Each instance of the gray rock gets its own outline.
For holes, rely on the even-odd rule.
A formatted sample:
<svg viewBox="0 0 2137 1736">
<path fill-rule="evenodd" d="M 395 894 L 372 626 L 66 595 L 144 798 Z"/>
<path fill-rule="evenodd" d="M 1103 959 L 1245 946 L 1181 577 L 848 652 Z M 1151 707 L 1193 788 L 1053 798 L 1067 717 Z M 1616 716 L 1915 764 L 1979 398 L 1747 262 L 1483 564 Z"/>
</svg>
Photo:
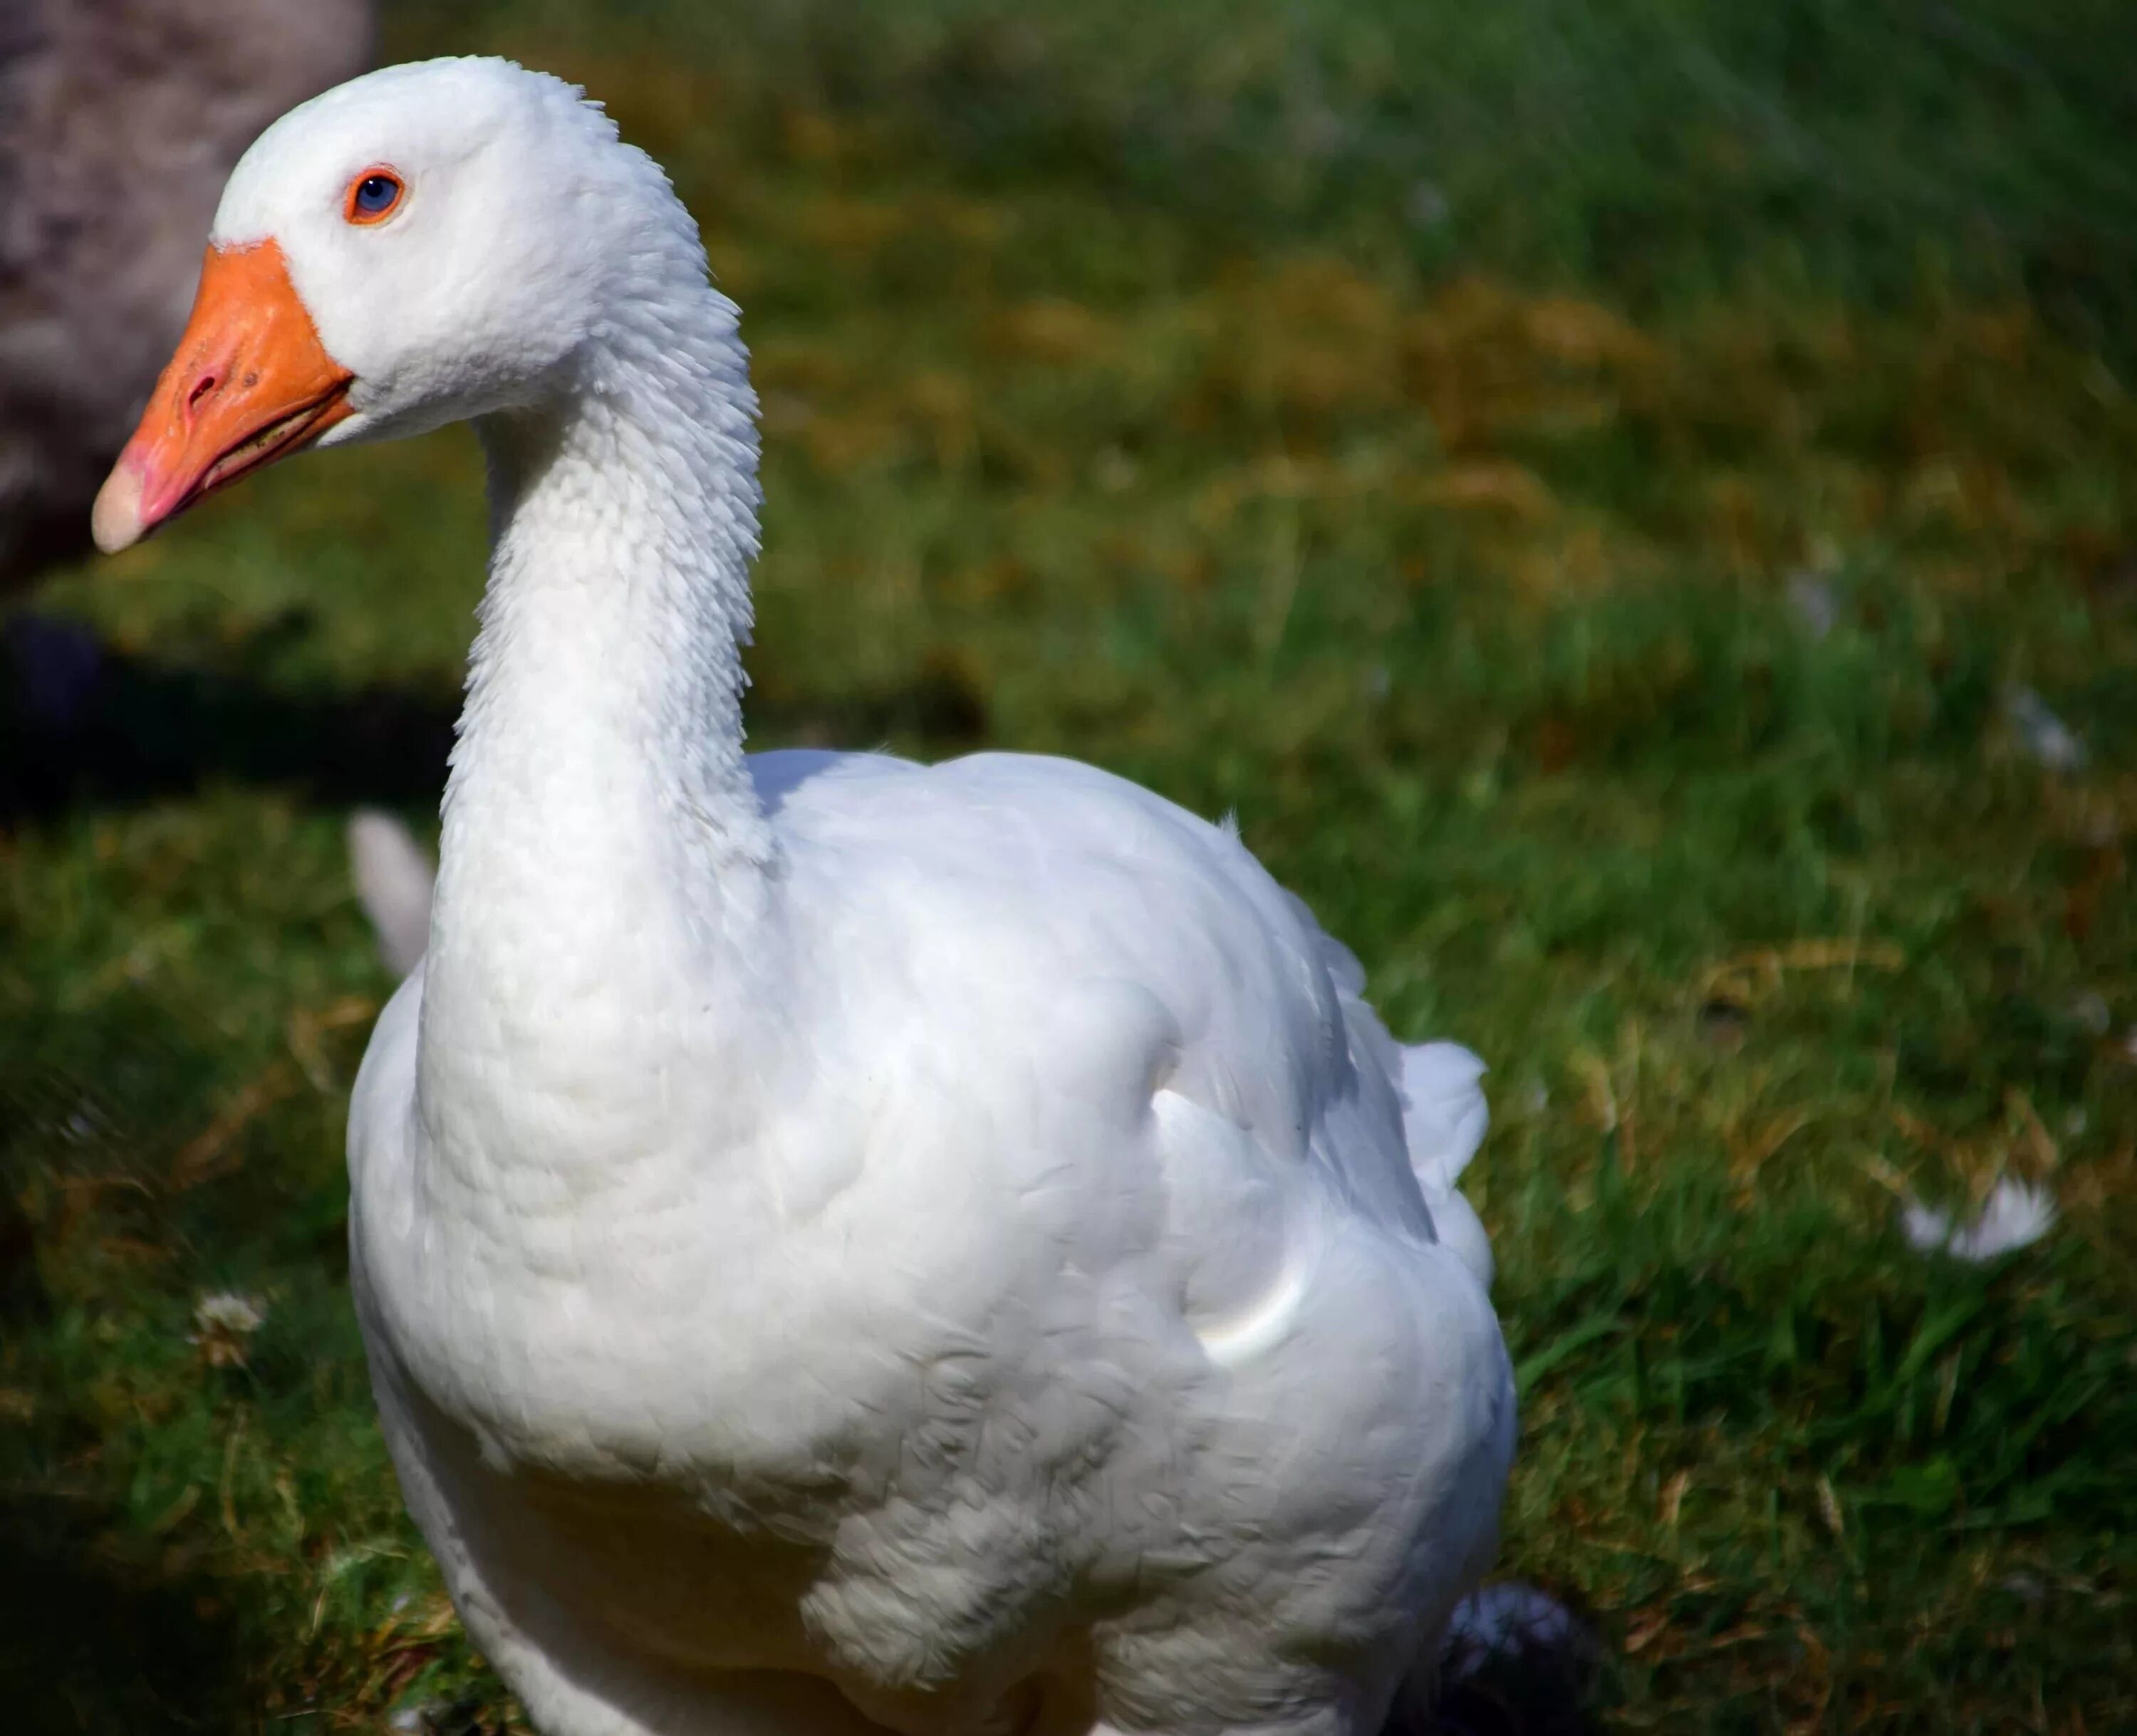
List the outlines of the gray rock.
<svg viewBox="0 0 2137 1736">
<path fill-rule="evenodd" d="M 89 505 L 176 341 L 190 304 L 208 225 L 228 169 L 263 127 L 293 105 L 364 69 L 372 51 L 372 0 L 0 0 L 0 591 L 18 588 L 43 567 L 87 549 Z"/>
</svg>

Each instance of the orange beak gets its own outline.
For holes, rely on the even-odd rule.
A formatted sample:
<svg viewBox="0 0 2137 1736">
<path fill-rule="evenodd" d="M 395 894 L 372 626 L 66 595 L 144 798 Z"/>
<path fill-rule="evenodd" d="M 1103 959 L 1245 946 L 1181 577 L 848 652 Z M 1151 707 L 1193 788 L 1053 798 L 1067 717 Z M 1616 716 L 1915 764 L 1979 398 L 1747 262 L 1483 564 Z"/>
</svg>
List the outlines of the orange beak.
<svg viewBox="0 0 2137 1736">
<path fill-rule="evenodd" d="M 309 444 L 351 411 L 346 396 L 353 376 L 328 354 L 292 283 L 280 246 L 270 239 L 245 248 L 207 251 L 189 323 L 141 419 L 95 502 L 91 523 L 95 542 L 107 554 L 125 548 L 204 496 Z"/>
</svg>

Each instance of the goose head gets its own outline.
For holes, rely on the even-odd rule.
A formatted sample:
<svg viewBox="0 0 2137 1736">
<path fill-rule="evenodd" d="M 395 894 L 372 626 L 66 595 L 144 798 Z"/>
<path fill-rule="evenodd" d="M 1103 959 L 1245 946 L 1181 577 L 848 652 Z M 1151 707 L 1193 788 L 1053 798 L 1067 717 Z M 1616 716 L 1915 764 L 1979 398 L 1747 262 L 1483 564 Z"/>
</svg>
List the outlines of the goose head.
<svg viewBox="0 0 2137 1736">
<path fill-rule="evenodd" d="M 207 494 L 303 448 L 414 435 L 455 421 L 539 405 L 572 389 L 576 363 L 590 346 L 650 298 L 707 294 L 703 256 L 694 226 L 656 164 L 617 139 L 613 124 L 572 85 L 502 61 L 465 58 L 388 68 L 345 84 L 293 110 L 264 132 L 233 170 L 215 217 L 190 321 L 91 515 L 95 541 L 108 553 L 126 547 Z"/>
</svg>

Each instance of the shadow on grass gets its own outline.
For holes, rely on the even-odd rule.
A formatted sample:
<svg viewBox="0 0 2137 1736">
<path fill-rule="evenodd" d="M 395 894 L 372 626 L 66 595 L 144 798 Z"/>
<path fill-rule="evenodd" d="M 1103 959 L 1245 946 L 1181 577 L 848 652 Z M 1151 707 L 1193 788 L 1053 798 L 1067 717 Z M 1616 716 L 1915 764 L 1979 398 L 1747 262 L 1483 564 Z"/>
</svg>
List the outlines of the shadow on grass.
<svg viewBox="0 0 2137 1736">
<path fill-rule="evenodd" d="M 236 1671 L 221 1607 L 203 1585 L 155 1559 L 145 1539 L 129 1538 L 99 1487 L 92 1426 L 78 1416 L 60 1424 L 89 1456 L 34 1447 L 26 1435 L 17 1441 L 0 1487 L 0 1702 L 8 1708 L 7 1728 L 30 1734 L 235 1728 L 230 1688 Z M 0 1071 L 0 1330 L 17 1344 L 49 1324 L 50 1304 L 38 1273 L 37 1229 L 17 1201 L 20 1186 L 40 1157 L 46 1071 L 15 1053 L 19 1044 L 7 1040 Z"/>
<path fill-rule="evenodd" d="M 189 1215 L 161 1183 L 175 1139 L 205 1118 L 216 1076 L 180 1019 L 140 996 L 123 994 L 89 1017 L 59 1012 L 22 975 L 0 966 L 0 1729 L 31 1736 L 117 1736 L 148 1731 L 227 1733 L 257 1728 L 258 1682 L 239 1635 L 245 1586 L 212 1570 L 202 1526 L 183 1524 L 215 1475 L 212 1461 L 192 1466 L 191 1497 L 151 1524 L 128 1510 L 129 1482 L 139 1467 L 141 1418 L 168 1410 L 154 1372 L 127 1359 L 124 1347 L 169 1283 L 167 1265 L 217 1228 L 197 1199 Z M 242 1233 L 276 1219 L 280 1200 L 253 1201 Z M 158 1254 L 150 1264 L 106 1254 L 129 1248 Z"/>
<path fill-rule="evenodd" d="M 1598 1708 L 1597 1673 L 1590 1661 L 1525 1651 L 1494 1659 L 1458 1680 L 1444 1685 L 1424 1714 L 1397 1713 L 1382 1736 L 1599 1736 L 1604 1726 Z"/>
<path fill-rule="evenodd" d="M 105 1516 L 93 1502 L 60 1493 L 30 1494 L 0 1493 L 0 1701 L 7 1705 L 7 1728 L 27 1736 L 108 1731 L 232 1731 L 249 1721 L 239 1685 L 243 1677 L 224 1606 L 205 1582 L 168 1572 L 151 1559 L 135 1561 L 110 1539 Z"/>
<path fill-rule="evenodd" d="M 290 787 L 324 807 L 433 805 L 442 790 L 461 697 L 457 683 L 381 684 L 342 691 L 296 692 L 251 669 L 242 650 L 230 668 L 165 663 L 114 649 L 75 623 L 24 614 L 7 624 L 10 656 L 0 678 L 0 827 L 83 807 L 125 805 L 190 792 L 216 780 Z M 892 741 L 918 745 L 932 754 L 970 751 L 986 737 L 986 698 L 961 667 L 931 661 L 882 691 L 824 696 L 799 692 L 775 678 L 755 690 L 748 709 L 757 744 L 871 747 Z"/>
<path fill-rule="evenodd" d="M 436 795 L 442 783 L 460 698 L 456 688 L 377 686 L 345 693 L 290 693 L 247 672 L 162 664 L 102 644 L 75 625 L 32 615 L 10 623 L 12 689 L 0 711 L 0 825 L 85 805 L 129 804 L 183 793 L 217 779 L 293 785 L 326 805 L 410 802 Z"/>
</svg>

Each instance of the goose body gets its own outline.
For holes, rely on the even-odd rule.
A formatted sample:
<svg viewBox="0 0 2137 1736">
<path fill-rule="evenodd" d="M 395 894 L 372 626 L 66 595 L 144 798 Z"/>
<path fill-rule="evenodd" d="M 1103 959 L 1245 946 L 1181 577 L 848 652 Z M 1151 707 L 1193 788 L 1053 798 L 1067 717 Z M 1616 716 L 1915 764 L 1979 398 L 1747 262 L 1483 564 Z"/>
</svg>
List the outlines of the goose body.
<svg viewBox="0 0 2137 1736">
<path fill-rule="evenodd" d="M 1452 1183 L 1483 1127 L 1475 1061 L 1449 1044 L 1400 1051 L 1363 999 L 1357 965 L 1225 829 L 1102 771 L 1063 761 L 989 754 L 929 768 L 878 755 L 742 752 L 739 701 L 756 517 L 754 408 L 733 308 L 707 284 L 696 232 L 657 170 L 567 85 L 497 61 L 390 68 L 294 111 L 240 163 L 218 213 L 196 322 L 98 507 L 99 539 L 115 546 L 280 451 L 475 419 L 489 456 L 495 546 L 445 810 L 429 951 L 382 1015 L 355 1089 L 349 1131 L 353 1283 L 382 1422 L 406 1496 L 470 1631 L 549 1736 L 696 1736 L 731 1732 L 1326 1736 L 1371 1731 L 1490 1559 L 1515 1426 L 1511 1374 L 1488 1297 L 1489 1248 Z"/>
</svg>

